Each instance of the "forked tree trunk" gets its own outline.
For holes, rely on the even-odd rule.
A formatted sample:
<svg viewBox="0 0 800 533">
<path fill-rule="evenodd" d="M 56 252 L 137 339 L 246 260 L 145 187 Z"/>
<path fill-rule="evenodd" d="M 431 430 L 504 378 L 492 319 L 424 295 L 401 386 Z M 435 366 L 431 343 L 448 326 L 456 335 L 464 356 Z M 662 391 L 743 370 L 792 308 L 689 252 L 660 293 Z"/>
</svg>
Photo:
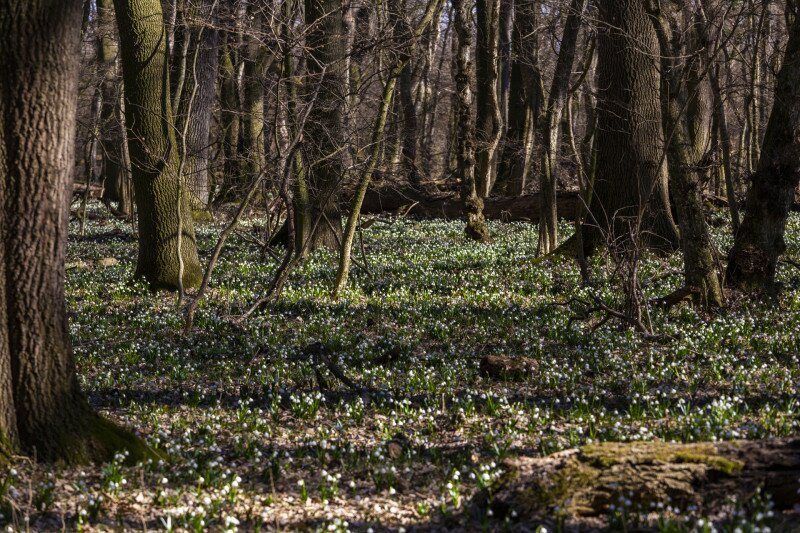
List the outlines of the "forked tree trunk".
<svg viewBox="0 0 800 533">
<path fill-rule="evenodd" d="M 712 108 L 710 91 L 707 82 L 701 75 L 699 36 L 694 21 L 690 21 L 689 44 L 685 49 L 688 61 L 681 71 L 673 58 L 674 52 L 685 48 L 673 42 L 667 15 L 656 8 L 651 15 L 657 33 L 660 47 L 664 128 L 668 139 L 669 167 L 680 227 L 681 246 L 684 254 L 684 271 L 685 285 L 693 290 L 695 300 L 703 307 L 722 307 L 723 296 L 714 247 L 705 218 L 701 174 L 699 168 L 708 146 L 710 136 L 708 125 Z M 687 104 L 686 113 L 682 112 L 681 91 L 686 91 Z"/>
<path fill-rule="evenodd" d="M 71 188 L 76 120 L 82 2 L 78 0 L 4 0 L 0 2 L 0 72 L 0 193 L 0 203 L 5 207 L 0 215 L 0 346 L 0 455 L 21 451 L 35 455 L 38 459 L 74 462 L 110 459 L 114 452 L 128 446 L 140 456 L 144 448 L 134 437 L 94 414 L 79 389 L 69 337 L 64 291 L 64 266 L 69 196 Z"/>
<path fill-rule="evenodd" d="M 571 0 L 561 41 L 553 79 L 548 99 L 548 105 L 542 131 L 543 155 L 541 174 L 541 191 L 544 202 L 544 215 L 539 224 L 539 253 L 546 254 L 555 249 L 558 243 L 558 220 L 556 196 L 558 173 L 558 158 L 560 145 L 562 116 L 569 94 L 569 88 L 583 12 L 587 0 Z"/>
<path fill-rule="evenodd" d="M 778 260 L 785 250 L 784 236 L 788 214 L 794 199 L 794 192 L 800 182 L 800 138 L 797 133 L 800 128 L 800 36 L 800 14 L 797 7 L 786 6 L 789 36 L 782 66 L 777 77 L 773 109 L 768 122 L 758 167 L 752 178 L 752 184 L 746 200 L 744 217 L 730 254 L 727 270 L 727 281 L 737 287 L 749 290 L 770 289 L 774 283 Z"/>
<path fill-rule="evenodd" d="M 583 224 L 584 245 L 588 255 L 601 243 L 610 242 L 622 243 L 629 233 L 629 224 L 641 229 L 646 244 L 659 248 L 673 249 L 679 238 L 670 214 L 666 183 L 666 171 L 660 102 L 659 51 L 655 31 L 640 0 L 601 0 L 599 4 L 602 23 L 598 31 L 598 84 L 597 165 L 590 212 Z"/>
<path fill-rule="evenodd" d="M 196 246 L 188 191 L 183 177 L 178 175 L 179 159 L 171 101 L 164 24 L 160 0 L 115 0 L 125 87 L 125 110 L 136 203 L 138 212 L 139 248 L 136 276 L 144 278 L 152 289 L 174 290 L 180 288 L 179 277 L 182 262 L 182 283 L 184 288 L 197 287 L 203 277 Z M 181 227 L 181 245 L 178 251 L 178 231 Z"/>
<path fill-rule="evenodd" d="M 473 95 L 471 85 L 474 69 L 472 51 L 472 29 L 471 0 L 453 0 L 455 52 L 454 67 L 456 87 L 455 110 L 455 125 L 457 172 L 461 182 L 461 195 L 467 220 L 466 235 L 472 239 L 485 242 L 489 240 L 489 233 L 483 213 L 483 202 L 477 193 L 475 171 L 475 122 L 472 112 Z"/>
</svg>

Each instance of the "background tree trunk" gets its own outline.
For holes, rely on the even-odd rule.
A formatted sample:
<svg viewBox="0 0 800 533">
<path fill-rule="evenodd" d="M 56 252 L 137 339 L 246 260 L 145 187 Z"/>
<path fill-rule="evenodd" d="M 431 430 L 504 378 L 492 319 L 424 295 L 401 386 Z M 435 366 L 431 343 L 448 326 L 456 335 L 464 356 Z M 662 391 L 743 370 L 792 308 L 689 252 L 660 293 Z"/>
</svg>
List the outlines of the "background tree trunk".
<svg viewBox="0 0 800 533">
<path fill-rule="evenodd" d="M 800 124 L 800 32 L 797 6 L 786 5 L 789 30 L 789 39 L 785 52 L 783 63 L 778 75 L 773 108 L 768 122 L 757 170 L 752 177 L 752 183 L 746 200 L 744 217 L 730 254 L 727 270 L 727 281 L 733 285 L 743 289 L 769 289 L 774 283 L 778 260 L 785 250 L 784 234 L 789 211 L 794 199 L 794 192 L 800 181 L 800 139 L 797 134 Z"/>
<path fill-rule="evenodd" d="M 476 163 L 476 187 L 478 196 L 482 198 L 488 197 L 497 178 L 498 149 L 502 134 L 502 116 L 498 92 L 500 29 L 500 0 L 476 0 L 477 22 L 476 67 L 477 82 Z"/>
<path fill-rule="evenodd" d="M 688 14 L 688 47 L 674 41 L 667 14 L 656 8 L 651 15 L 660 45 L 664 130 L 668 139 L 669 167 L 680 227 L 681 246 L 684 254 L 684 275 L 686 287 L 695 290 L 698 303 L 705 307 L 721 307 L 723 303 L 723 293 L 717 269 L 716 255 L 705 218 L 700 166 L 710 142 L 709 116 L 713 106 L 707 80 L 701 74 L 699 36 L 692 12 Z M 688 63 L 681 70 L 674 57 L 676 52 L 685 51 Z M 681 94 L 685 90 L 686 112 L 682 113 Z"/>
<path fill-rule="evenodd" d="M 136 276 L 144 278 L 152 288 L 174 290 L 179 288 L 180 252 L 183 264 L 183 288 L 199 286 L 202 276 L 195 240 L 188 192 L 182 177 L 178 175 L 179 157 L 172 110 L 163 17 L 159 0 L 114 0 L 119 30 L 125 92 L 126 120 L 136 202 L 138 214 L 139 248 Z M 179 225 L 182 229 L 181 248 L 178 252 L 177 239 Z"/>
<path fill-rule="evenodd" d="M 100 65 L 102 77 L 101 91 L 102 95 L 102 104 L 99 128 L 99 138 L 102 149 L 103 202 L 118 202 L 118 211 L 126 215 L 132 214 L 129 177 L 126 169 L 122 163 L 123 155 L 122 129 L 125 125 L 118 120 L 121 100 L 119 96 L 117 58 L 118 51 L 115 18 L 112 0 L 97 0 L 97 24 L 98 28 L 97 45 L 98 61 Z"/>
<path fill-rule="evenodd" d="M 537 0 L 515 0 L 515 17 L 508 106 L 508 122 L 499 164 L 497 184 L 498 192 L 517 196 L 523 194 L 533 167 L 534 146 L 544 104 L 543 80 L 538 63 L 538 49 L 536 32 L 536 20 Z"/>
<path fill-rule="evenodd" d="M 306 131 L 307 176 L 310 192 L 312 223 L 308 226 L 314 230 L 311 237 L 312 248 L 325 247 L 338 248 L 342 233 L 342 223 L 337 201 L 338 191 L 344 178 L 344 153 L 343 131 L 347 101 L 347 67 L 348 37 L 342 22 L 342 5 L 340 0 L 305 0 L 306 23 L 310 26 L 306 44 L 310 49 L 311 59 L 308 63 L 310 86 L 321 83 L 322 87 L 309 119 Z"/>
<path fill-rule="evenodd" d="M 561 124 L 563 109 L 567 102 L 578 37 L 586 0 L 571 0 L 568 10 L 551 87 L 548 99 L 547 111 L 542 130 L 543 152 L 543 162 L 541 172 L 541 191 L 544 202 L 544 213 L 539 226 L 539 253 L 546 254 L 555 249 L 558 243 L 558 220 L 556 194 L 558 175 L 558 161 L 561 133 Z"/>
<path fill-rule="evenodd" d="M 210 137 L 219 66 L 219 31 L 215 26 L 218 7 L 214 5 L 214 0 L 199 0 L 199 5 L 194 5 L 187 15 L 187 21 L 190 25 L 191 44 L 189 48 L 185 86 L 176 118 L 178 132 L 186 131 L 184 158 L 184 174 L 196 208 L 202 208 L 208 205 L 210 193 L 209 170 L 209 157 Z"/>
</svg>

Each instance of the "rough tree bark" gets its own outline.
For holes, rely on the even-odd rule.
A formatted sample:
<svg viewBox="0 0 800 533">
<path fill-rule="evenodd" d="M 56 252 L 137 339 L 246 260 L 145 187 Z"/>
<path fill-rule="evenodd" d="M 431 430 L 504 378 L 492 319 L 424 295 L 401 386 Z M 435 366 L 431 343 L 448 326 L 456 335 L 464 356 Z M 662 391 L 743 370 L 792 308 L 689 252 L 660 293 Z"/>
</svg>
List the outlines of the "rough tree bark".
<svg viewBox="0 0 800 533">
<path fill-rule="evenodd" d="M 311 84 L 323 84 L 306 128 L 305 139 L 306 170 L 310 196 L 312 221 L 305 226 L 314 232 L 303 239 L 311 239 L 312 249 L 321 247 L 338 248 L 342 234 L 342 226 L 337 197 L 344 175 L 344 152 L 347 148 L 343 140 L 343 130 L 347 105 L 347 61 L 348 36 L 342 21 L 342 4 L 340 0 L 305 0 L 305 18 L 309 28 L 306 43 L 309 48 L 311 57 L 307 65 Z"/>
<path fill-rule="evenodd" d="M 785 250 L 784 235 L 788 214 L 794 200 L 794 192 L 800 182 L 800 80 L 800 13 L 797 4 L 791 3 L 786 8 L 789 38 L 784 54 L 783 63 L 777 77 L 773 108 L 768 122 L 757 170 L 753 175 L 745 206 L 745 214 L 728 259 L 727 282 L 736 287 L 747 290 L 759 290 L 770 289 L 774 284 L 778 260 Z"/>
<path fill-rule="evenodd" d="M 467 220 L 465 231 L 469 238 L 485 242 L 489 240 L 489 233 L 483 213 L 483 203 L 476 186 L 475 163 L 475 122 L 472 111 L 473 95 L 471 85 L 474 70 L 472 54 L 472 19 L 471 10 L 472 4 L 470 0 L 453 0 L 455 64 L 454 69 L 456 86 L 455 113 L 456 126 L 455 130 L 456 146 L 457 172 L 461 182 L 461 195 Z"/>
<path fill-rule="evenodd" d="M 64 293 L 64 267 L 69 195 L 71 191 L 78 87 L 82 1 L 75 0 L 1 0 L 0 5 L 0 72 L 0 192 L 0 243 L 0 423 L 0 455 L 21 451 L 33 454 L 39 459 L 78 462 L 110 459 L 114 452 L 127 447 L 140 457 L 147 450 L 136 438 L 93 413 L 80 391 L 71 350 Z"/>
<path fill-rule="evenodd" d="M 125 109 L 136 204 L 138 213 L 139 247 L 136 276 L 144 278 L 152 289 L 178 290 L 181 259 L 183 266 L 183 288 L 199 286 L 202 274 L 195 241 L 189 198 L 183 177 L 178 175 L 179 158 L 171 100 L 163 16 L 159 0 L 115 0 L 125 87 Z M 182 228 L 181 248 L 178 252 L 178 227 Z"/>
<path fill-rule="evenodd" d="M 609 240 L 621 243 L 628 234 L 628 223 L 641 227 L 645 243 L 654 248 L 672 250 L 676 248 L 678 236 L 669 208 L 660 103 L 660 85 L 657 37 L 642 2 L 635 0 L 600 0 L 599 5 L 601 23 L 598 29 L 598 86 L 597 163 L 590 212 L 582 226 L 585 251 L 588 255 L 600 244 Z"/>
</svg>

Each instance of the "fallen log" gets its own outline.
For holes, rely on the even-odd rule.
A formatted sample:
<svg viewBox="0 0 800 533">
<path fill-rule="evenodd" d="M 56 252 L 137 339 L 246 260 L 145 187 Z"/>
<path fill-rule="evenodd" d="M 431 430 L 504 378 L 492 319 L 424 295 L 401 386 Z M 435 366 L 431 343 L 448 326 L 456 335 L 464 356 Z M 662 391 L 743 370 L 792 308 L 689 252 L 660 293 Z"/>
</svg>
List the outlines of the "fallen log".
<svg viewBox="0 0 800 533">
<path fill-rule="evenodd" d="M 458 219 L 464 214 L 464 204 L 458 196 L 452 193 L 429 195 L 412 188 L 399 189 L 387 187 L 368 191 L 362 207 L 362 214 L 401 213 L 412 218 L 429 219 L 437 218 L 448 219 Z M 484 199 L 484 214 L 487 219 L 507 221 L 523 221 L 538 222 L 541 214 L 541 198 L 539 194 L 530 194 L 517 197 L 491 197 Z M 575 219 L 580 201 L 579 193 L 565 192 L 557 196 L 557 207 L 559 218 L 571 221 Z"/>
<path fill-rule="evenodd" d="M 656 442 L 603 443 L 557 453 L 543 458 L 517 458 L 506 460 L 502 465 L 504 472 L 491 487 L 491 499 L 485 490 L 473 501 L 478 508 L 489 507 L 496 518 L 517 520 L 521 522 L 547 521 L 560 514 L 576 527 L 608 520 L 616 512 L 651 514 L 661 508 L 696 509 L 697 516 L 718 516 L 731 511 L 731 501 L 744 505 L 760 491 L 770 497 L 777 511 L 792 511 L 800 502 L 800 438 L 683 444 Z M 800 522 L 800 517 L 795 513 L 782 518 Z"/>
</svg>

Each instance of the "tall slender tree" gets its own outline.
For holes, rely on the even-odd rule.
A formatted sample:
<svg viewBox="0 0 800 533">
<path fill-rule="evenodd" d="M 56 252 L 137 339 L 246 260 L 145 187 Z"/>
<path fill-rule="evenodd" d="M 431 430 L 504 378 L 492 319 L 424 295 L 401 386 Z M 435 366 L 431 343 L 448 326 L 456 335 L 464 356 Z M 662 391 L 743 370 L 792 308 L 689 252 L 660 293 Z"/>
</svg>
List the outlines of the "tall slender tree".
<svg viewBox="0 0 800 533">
<path fill-rule="evenodd" d="M 546 115 L 542 125 L 543 161 L 541 172 L 541 183 L 542 211 L 539 228 L 539 252 L 545 254 L 555 249 L 558 243 L 557 183 L 558 173 L 558 159 L 561 136 L 562 115 L 569 96 L 569 90 L 579 32 L 586 0 L 571 0 L 565 21 L 553 78 L 548 98 Z"/>
<path fill-rule="evenodd" d="M 476 186 L 478 195 L 482 198 L 488 197 L 497 178 L 498 149 L 502 135 L 502 112 L 498 89 L 500 62 L 500 26 L 501 0 L 476 0 L 477 26 L 476 61 L 476 98 L 477 110 L 476 133 Z"/>
<path fill-rule="evenodd" d="M 456 150 L 457 170 L 461 183 L 461 197 L 464 202 L 467 223 L 465 231 L 470 238 L 480 241 L 489 241 L 489 234 L 483 213 L 483 202 L 477 191 L 475 168 L 475 122 L 472 109 L 473 98 L 472 81 L 474 74 L 474 67 L 472 49 L 472 2 L 468 0 L 453 0 L 454 30 L 454 73 L 456 85 L 455 116 L 456 126 Z"/>
</svg>

